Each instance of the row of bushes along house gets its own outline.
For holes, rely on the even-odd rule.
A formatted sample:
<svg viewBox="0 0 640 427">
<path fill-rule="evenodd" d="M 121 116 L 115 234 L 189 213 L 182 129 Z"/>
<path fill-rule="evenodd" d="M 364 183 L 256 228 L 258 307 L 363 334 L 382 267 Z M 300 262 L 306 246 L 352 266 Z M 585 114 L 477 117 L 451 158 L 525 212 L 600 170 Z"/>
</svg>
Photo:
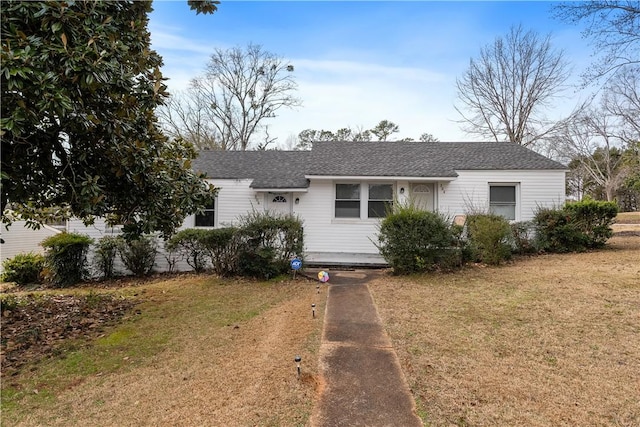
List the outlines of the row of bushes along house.
<svg viewBox="0 0 640 427">
<path fill-rule="evenodd" d="M 291 216 L 279 217 L 266 213 L 255 212 L 240 219 L 238 227 L 182 230 L 163 243 L 153 236 L 143 236 L 136 240 L 126 240 L 121 237 L 107 236 L 95 242 L 87 236 L 73 233 L 62 233 L 48 238 L 42 242 L 46 254 L 20 254 L 4 262 L 3 280 L 24 284 L 47 280 L 59 286 L 69 286 L 91 277 L 106 279 L 122 274 L 115 266 L 122 265 L 134 276 L 150 275 L 156 263 L 159 244 L 164 246 L 162 253 L 171 272 L 179 260 L 183 260 L 196 272 L 210 270 L 221 276 L 244 276 L 267 278 L 288 273 L 290 258 L 303 256 L 303 230 L 301 221 Z M 437 213 L 425 211 L 410 205 L 396 205 L 381 222 L 376 244 L 381 254 L 396 274 L 407 274 L 427 271 L 456 269 L 468 262 L 481 262 L 494 265 L 506 261 L 514 254 L 582 251 L 603 246 L 612 234 L 611 226 L 617 213 L 617 205 L 613 202 L 587 200 L 572 202 L 555 209 L 539 208 L 532 222 L 510 223 L 501 216 L 483 213 L 470 213 L 462 226 Z M 91 249 L 92 263 L 86 262 Z"/>
</svg>

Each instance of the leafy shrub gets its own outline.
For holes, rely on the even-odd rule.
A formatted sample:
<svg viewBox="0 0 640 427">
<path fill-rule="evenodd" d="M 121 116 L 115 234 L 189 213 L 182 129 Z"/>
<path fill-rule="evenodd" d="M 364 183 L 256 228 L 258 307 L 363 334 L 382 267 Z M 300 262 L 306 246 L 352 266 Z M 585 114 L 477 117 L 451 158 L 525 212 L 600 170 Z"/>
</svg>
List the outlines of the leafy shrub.
<svg viewBox="0 0 640 427">
<path fill-rule="evenodd" d="M 42 255 L 31 252 L 14 255 L 14 257 L 3 261 L 3 268 L 2 281 L 14 282 L 19 285 L 23 285 L 40 282 L 41 275 L 44 265 L 45 260 Z"/>
<path fill-rule="evenodd" d="M 119 247 L 120 256 L 125 266 L 136 276 L 140 277 L 150 274 L 153 269 L 157 252 L 157 247 L 153 238 L 146 236 L 141 236 L 137 239 L 123 242 Z"/>
<path fill-rule="evenodd" d="M 531 221 L 524 221 L 522 222 L 517 222 L 511 223 L 512 247 L 513 252 L 523 255 L 524 254 L 530 254 L 536 252 L 536 248 L 534 235 L 533 224 Z"/>
<path fill-rule="evenodd" d="M 543 251 L 560 253 L 576 251 L 585 251 L 588 245 L 588 238 L 580 229 L 573 218 L 563 209 L 547 208 L 539 208 L 536 213 L 534 218 L 537 246 Z"/>
<path fill-rule="evenodd" d="M 56 285 L 63 286 L 67 286 L 75 284 L 81 281 L 86 276 L 87 272 L 86 266 L 88 250 L 93 241 L 89 236 L 76 233 L 68 233 L 65 232 L 48 237 L 41 244 L 45 249 L 45 262 L 51 272 L 51 279 Z"/>
<path fill-rule="evenodd" d="M 449 268 L 458 263 L 460 258 L 459 249 L 453 232 L 446 219 L 439 214 L 422 210 L 412 205 L 405 205 L 395 204 L 393 210 L 380 224 L 377 246 L 381 254 L 393 269 L 395 274 L 406 274 L 443 268 Z"/>
<path fill-rule="evenodd" d="M 208 263 L 208 253 L 205 244 L 205 237 L 208 230 L 191 228 L 182 230 L 171 237 L 167 242 L 166 246 L 169 250 L 178 252 L 186 261 L 188 265 L 198 273 L 204 271 Z"/>
<path fill-rule="evenodd" d="M 509 239 L 511 235 L 511 228 L 508 221 L 501 216 L 492 214 L 475 214 L 467 216 L 467 225 L 468 239 L 473 252 L 477 261 L 483 262 L 492 265 L 498 265 L 503 261 L 510 258 L 511 252 L 511 248 L 509 244 Z"/>
<path fill-rule="evenodd" d="M 587 198 L 582 201 L 568 203 L 561 209 L 554 209 L 542 208 L 537 211 L 534 220 L 540 249 L 550 252 L 559 252 L 582 251 L 589 249 L 602 247 L 613 234 L 611 227 L 618 212 L 617 205 L 613 202 L 597 201 Z"/>
<path fill-rule="evenodd" d="M 596 201 L 586 197 L 583 201 L 571 202 L 565 205 L 564 210 L 570 219 L 587 239 L 587 248 L 598 248 L 604 246 L 606 242 L 613 234 L 612 225 L 618 212 L 618 208 L 616 202 Z"/>
<path fill-rule="evenodd" d="M 290 215 L 277 216 L 269 212 L 253 212 L 240 218 L 240 225 L 237 236 L 238 240 L 238 266 L 240 274 L 254 277 L 267 278 L 288 272 L 290 259 L 294 256 L 301 256 L 303 249 L 303 230 L 301 220 Z"/>
<path fill-rule="evenodd" d="M 0 294 L 0 313 L 4 313 L 7 311 L 12 311 L 24 304 L 23 300 L 19 297 L 15 295 Z"/>
<path fill-rule="evenodd" d="M 225 228 L 206 230 L 202 242 L 209 254 L 213 267 L 215 273 L 222 276 L 234 274 L 238 270 L 239 252 L 238 254 L 239 240 L 238 229 L 231 227 Z"/>
<path fill-rule="evenodd" d="M 97 241 L 94 253 L 94 263 L 99 271 L 103 278 L 108 279 L 113 277 L 115 273 L 114 266 L 119 246 L 123 244 L 122 238 L 114 236 L 104 236 Z"/>
<path fill-rule="evenodd" d="M 275 262 L 275 252 L 273 248 L 264 247 L 256 248 L 251 248 L 245 247 L 239 252 L 238 259 L 238 270 L 241 275 L 251 277 L 269 279 L 285 272 L 277 262 Z"/>
<path fill-rule="evenodd" d="M 161 253 L 166 262 L 167 266 L 167 272 L 172 273 L 176 271 L 176 267 L 177 263 L 181 257 L 175 248 L 168 247 L 169 242 L 165 240 L 164 247 L 164 251 Z"/>
</svg>

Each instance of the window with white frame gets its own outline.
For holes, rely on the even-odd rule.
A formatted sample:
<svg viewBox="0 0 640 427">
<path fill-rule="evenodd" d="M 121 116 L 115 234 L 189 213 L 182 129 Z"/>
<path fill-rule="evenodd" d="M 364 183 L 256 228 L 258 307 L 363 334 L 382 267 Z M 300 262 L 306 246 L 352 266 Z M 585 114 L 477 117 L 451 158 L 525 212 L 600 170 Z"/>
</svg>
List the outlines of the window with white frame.
<svg viewBox="0 0 640 427">
<path fill-rule="evenodd" d="M 490 184 L 490 191 L 489 204 L 491 213 L 502 216 L 508 220 L 516 220 L 516 205 L 517 201 L 516 192 L 517 186 L 514 184 Z"/>
<path fill-rule="evenodd" d="M 360 218 L 360 184 L 336 184 L 335 187 L 336 192 L 335 201 L 335 218 Z"/>
<path fill-rule="evenodd" d="M 368 203 L 368 218 L 381 218 L 385 217 L 389 209 L 393 203 L 393 184 L 369 184 Z"/>
<path fill-rule="evenodd" d="M 195 219 L 195 227 L 215 227 L 215 199 L 206 206 L 202 213 L 196 214 Z"/>
</svg>

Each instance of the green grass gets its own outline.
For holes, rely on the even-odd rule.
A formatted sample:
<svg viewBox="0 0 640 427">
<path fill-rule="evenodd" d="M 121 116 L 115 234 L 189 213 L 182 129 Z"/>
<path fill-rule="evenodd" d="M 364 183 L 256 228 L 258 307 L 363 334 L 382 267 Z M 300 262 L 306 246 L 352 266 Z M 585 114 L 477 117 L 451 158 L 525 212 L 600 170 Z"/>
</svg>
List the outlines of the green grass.
<svg viewBox="0 0 640 427">
<path fill-rule="evenodd" d="M 1 397 L 3 424 L 19 422 L 31 409 L 55 403 L 55 396 L 64 390 L 83 381 L 87 377 L 125 371 L 151 362 L 165 351 L 178 350 L 189 344 L 187 337 L 194 337 L 210 335 L 220 328 L 244 322 L 258 315 L 288 297 L 286 290 L 277 283 L 222 282 L 215 278 L 194 276 L 155 283 L 138 288 L 122 289 L 110 292 L 135 298 L 140 303 L 133 309 L 133 313 L 120 324 L 105 331 L 103 335 L 92 341 L 76 340 L 65 343 L 52 357 L 24 366 L 19 375 L 3 380 Z"/>
</svg>

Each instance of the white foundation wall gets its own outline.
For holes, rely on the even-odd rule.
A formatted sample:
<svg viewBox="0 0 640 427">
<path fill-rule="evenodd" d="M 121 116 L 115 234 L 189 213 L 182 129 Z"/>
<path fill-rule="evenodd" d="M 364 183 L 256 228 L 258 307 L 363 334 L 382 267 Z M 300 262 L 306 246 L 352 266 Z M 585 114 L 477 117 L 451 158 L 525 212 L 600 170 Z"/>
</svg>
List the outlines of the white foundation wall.
<svg viewBox="0 0 640 427">
<path fill-rule="evenodd" d="M 438 211 L 453 218 L 456 215 L 466 214 L 473 210 L 487 211 L 489 207 L 489 184 L 516 184 L 516 221 L 527 221 L 533 218 L 538 207 L 561 207 L 565 200 L 565 172 L 561 170 L 543 171 L 515 170 L 513 171 L 457 171 L 458 176 L 454 181 L 437 183 L 437 201 Z"/>
</svg>

